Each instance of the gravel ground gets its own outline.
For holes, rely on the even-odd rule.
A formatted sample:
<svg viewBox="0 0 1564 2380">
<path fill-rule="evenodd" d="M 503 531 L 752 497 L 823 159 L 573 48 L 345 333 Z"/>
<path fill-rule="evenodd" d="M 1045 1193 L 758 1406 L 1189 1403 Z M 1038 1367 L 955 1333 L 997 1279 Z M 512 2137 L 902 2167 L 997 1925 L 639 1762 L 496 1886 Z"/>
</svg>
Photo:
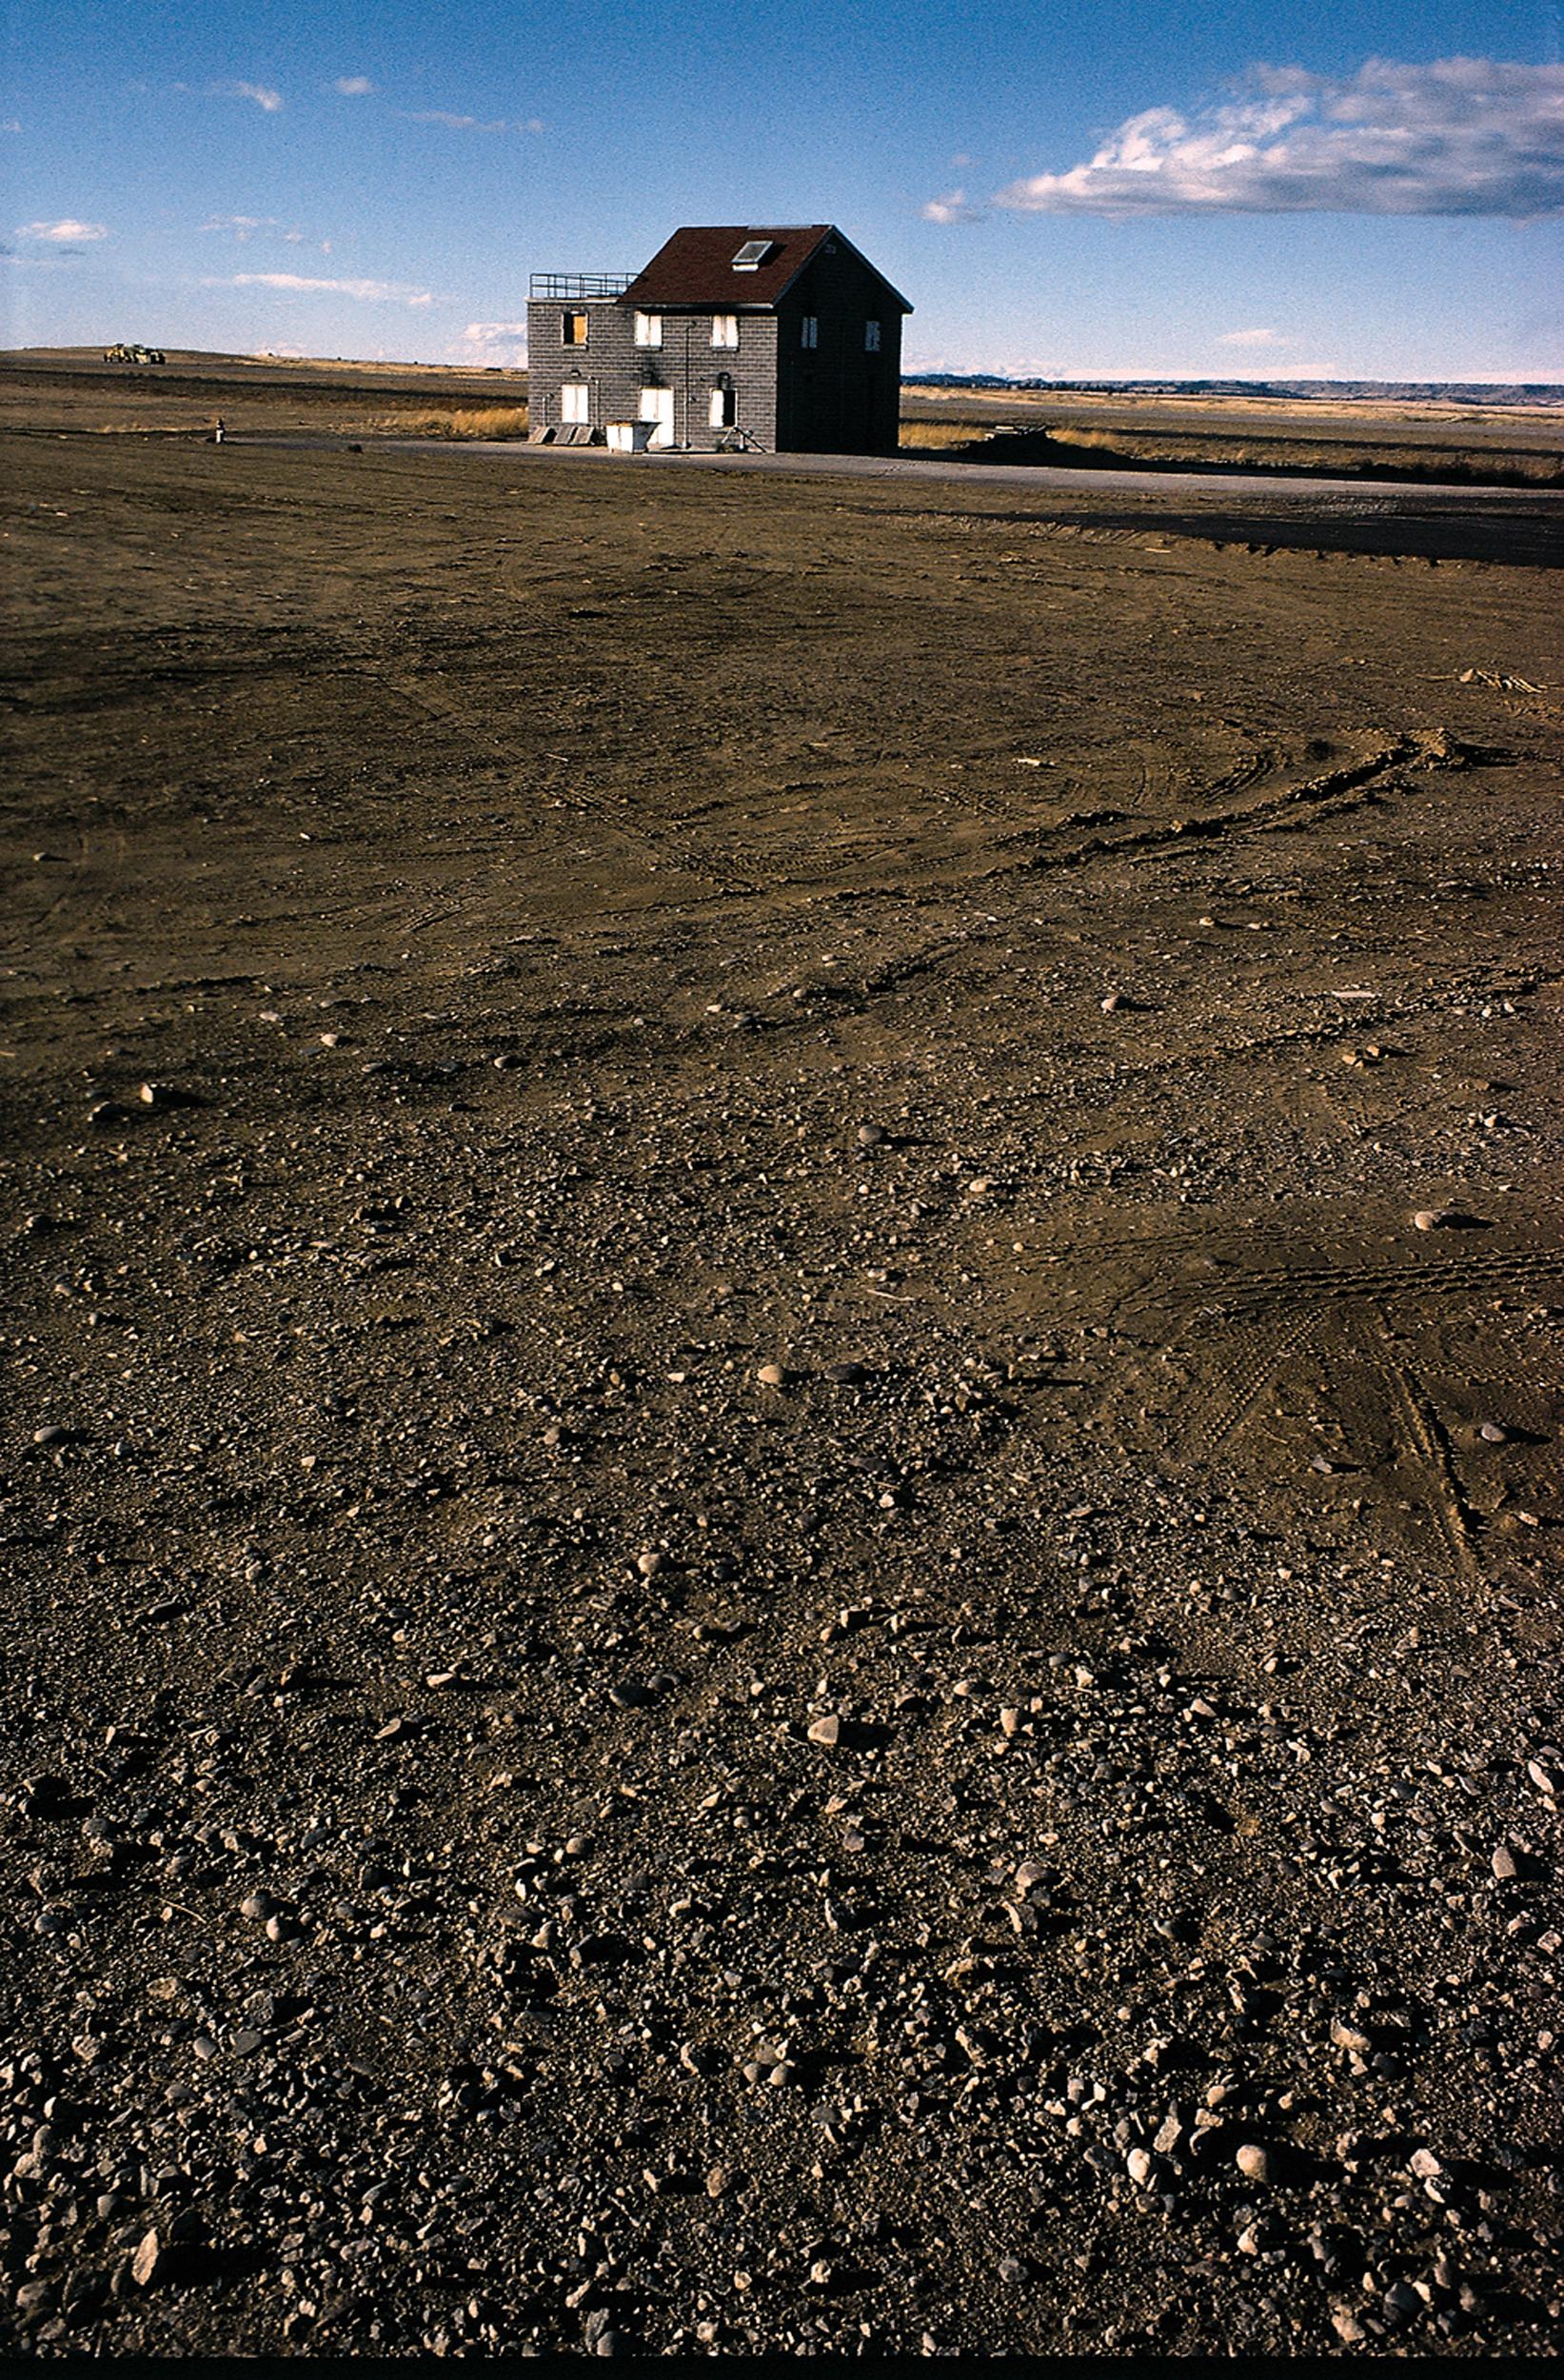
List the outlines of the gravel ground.
<svg viewBox="0 0 1564 2380">
<path fill-rule="evenodd" d="M 15 1625 L 0 1685 L 5 1729 L 4 2338 L 30 2354 L 1534 2354 L 1558 2338 L 1559 1529 L 1563 1520 L 1555 656 L 1543 573 L 1241 548 L 1198 531 L 1027 518 L 1006 491 L 503 466 L 490 459 L 135 448 L 20 441 L 10 527 L 30 587 L 15 649 L 6 1163 L 9 1397 L 0 1532 Z"/>
</svg>

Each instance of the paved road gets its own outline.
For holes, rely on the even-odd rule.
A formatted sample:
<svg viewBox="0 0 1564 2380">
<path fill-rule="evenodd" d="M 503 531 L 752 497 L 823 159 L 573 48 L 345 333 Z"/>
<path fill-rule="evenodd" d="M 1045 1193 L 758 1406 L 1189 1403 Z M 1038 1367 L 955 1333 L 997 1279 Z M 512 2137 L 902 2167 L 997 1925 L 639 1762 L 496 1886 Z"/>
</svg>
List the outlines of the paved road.
<svg viewBox="0 0 1564 2380">
<path fill-rule="evenodd" d="M 1031 498 L 1024 518 L 1046 518 L 1050 498 L 1090 495 L 1102 501 L 1087 509 L 1073 500 L 1060 515 L 1079 525 L 1165 531 L 1225 542 L 1564 567 L 1564 494 L 1546 490 L 1356 481 L 1283 475 L 1059 468 L 1014 464 L 966 463 L 918 456 L 878 457 L 804 454 L 742 456 L 661 452 L 629 459 L 601 449 L 539 447 L 518 441 L 464 441 L 378 438 L 364 442 L 365 450 L 505 458 L 511 465 L 547 469 L 577 464 L 621 471 L 712 471 L 899 482 L 956 495 L 978 487 L 1017 489 Z M 256 433 L 232 444 L 343 450 L 351 443 L 338 435 Z"/>
</svg>

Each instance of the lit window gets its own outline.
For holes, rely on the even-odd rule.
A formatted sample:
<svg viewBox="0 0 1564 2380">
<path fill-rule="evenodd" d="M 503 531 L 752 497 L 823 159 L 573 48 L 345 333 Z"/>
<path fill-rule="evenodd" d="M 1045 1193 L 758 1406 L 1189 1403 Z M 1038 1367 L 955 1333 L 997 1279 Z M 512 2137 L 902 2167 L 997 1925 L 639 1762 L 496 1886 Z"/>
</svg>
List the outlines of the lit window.
<svg viewBox="0 0 1564 2380">
<path fill-rule="evenodd" d="M 712 317 L 711 345 L 714 348 L 737 348 L 739 345 L 739 322 L 737 314 L 717 314 Z"/>
<path fill-rule="evenodd" d="M 561 418 L 564 424 L 586 424 L 589 420 L 589 388 L 585 382 L 572 382 L 564 384 L 561 390 Z"/>
<path fill-rule="evenodd" d="M 708 416 L 710 428 L 717 429 L 732 427 L 736 423 L 736 392 L 730 385 L 720 384 L 711 390 Z"/>
<path fill-rule="evenodd" d="M 660 348 L 663 345 L 663 318 L 661 314 L 637 311 L 635 315 L 634 343 L 638 348 Z"/>
<path fill-rule="evenodd" d="M 865 322 L 864 330 L 864 348 L 867 353 L 877 353 L 881 352 L 881 323 L 877 319 L 870 319 Z"/>
<path fill-rule="evenodd" d="M 585 347 L 588 337 L 588 317 L 584 311 L 564 313 L 562 317 L 562 345 L 568 347 Z"/>
<path fill-rule="evenodd" d="M 809 315 L 801 318 L 801 346 L 806 349 L 814 349 L 818 347 L 819 340 L 819 318 Z"/>
</svg>

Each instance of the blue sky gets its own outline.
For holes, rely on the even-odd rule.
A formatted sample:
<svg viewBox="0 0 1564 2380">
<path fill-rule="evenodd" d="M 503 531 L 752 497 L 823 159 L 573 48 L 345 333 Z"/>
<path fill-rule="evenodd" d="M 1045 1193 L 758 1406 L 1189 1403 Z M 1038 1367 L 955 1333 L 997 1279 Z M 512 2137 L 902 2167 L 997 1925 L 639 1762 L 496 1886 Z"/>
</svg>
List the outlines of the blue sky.
<svg viewBox="0 0 1564 2380">
<path fill-rule="evenodd" d="M 915 303 L 906 353 L 913 366 L 1067 375 L 1564 379 L 1564 85 L 1557 0 L 1326 0 L 1313 9 L 1249 0 L 1206 14 L 1161 0 L 208 0 L 201 7 L 136 0 L 21 0 L 10 12 L 4 122 L 7 345 L 98 343 L 117 336 L 211 348 L 491 363 L 519 361 L 529 268 L 635 268 L 680 221 L 838 222 Z"/>
</svg>

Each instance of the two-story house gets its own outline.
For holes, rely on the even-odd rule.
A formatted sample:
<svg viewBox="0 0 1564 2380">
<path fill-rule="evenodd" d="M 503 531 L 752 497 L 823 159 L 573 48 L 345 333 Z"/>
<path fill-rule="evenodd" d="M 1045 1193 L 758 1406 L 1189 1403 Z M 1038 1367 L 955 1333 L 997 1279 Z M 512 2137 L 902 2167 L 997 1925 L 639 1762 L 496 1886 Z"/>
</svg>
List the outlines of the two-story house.
<svg viewBox="0 0 1564 2380">
<path fill-rule="evenodd" d="M 610 423 L 649 424 L 649 445 L 695 449 L 890 453 L 899 435 L 901 320 L 912 307 L 834 226 L 804 227 L 686 227 L 676 231 L 638 274 L 537 273 L 531 277 L 528 316 L 530 436 L 553 443 L 602 443 Z"/>
</svg>

